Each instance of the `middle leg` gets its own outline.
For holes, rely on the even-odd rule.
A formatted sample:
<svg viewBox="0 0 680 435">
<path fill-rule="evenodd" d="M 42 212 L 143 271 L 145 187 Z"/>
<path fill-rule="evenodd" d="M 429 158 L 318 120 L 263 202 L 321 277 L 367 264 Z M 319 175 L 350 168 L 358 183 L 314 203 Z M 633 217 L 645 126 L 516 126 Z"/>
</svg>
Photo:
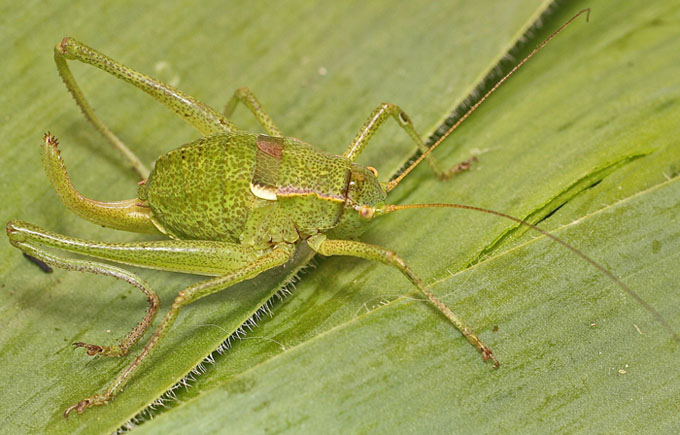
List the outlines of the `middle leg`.
<svg viewBox="0 0 680 435">
<path fill-rule="evenodd" d="M 489 347 L 484 344 L 465 321 L 453 312 L 431 292 L 427 289 L 422 281 L 395 252 L 381 247 L 361 242 L 348 240 L 328 240 L 323 234 L 308 239 L 309 246 L 317 252 L 325 256 L 332 256 L 336 255 L 357 257 L 379 262 L 396 268 L 401 271 L 418 290 L 429 299 L 432 304 L 444 315 L 481 354 L 485 361 L 491 360 L 496 368 L 500 365 Z"/>
<path fill-rule="evenodd" d="M 225 105 L 224 116 L 230 118 L 239 102 L 246 106 L 250 112 L 254 115 L 260 124 L 264 127 L 268 134 L 272 136 L 281 137 L 282 135 L 280 131 L 269 116 L 264 110 L 255 96 L 250 89 L 246 87 L 243 87 L 236 90 L 229 102 Z"/>
<path fill-rule="evenodd" d="M 255 277 L 265 271 L 284 264 L 290 259 L 295 248 L 291 245 L 280 245 L 273 250 L 261 256 L 247 266 L 239 270 L 195 284 L 179 292 L 170 309 L 142 351 L 135 359 L 112 383 L 103 393 L 86 398 L 71 406 L 65 412 L 66 418 L 72 410 L 82 413 L 86 408 L 103 405 L 113 398 L 120 392 L 138 370 L 167 333 L 176 319 L 181 309 L 185 306 L 203 297 L 228 288 L 235 284 Z"/>
</svg>

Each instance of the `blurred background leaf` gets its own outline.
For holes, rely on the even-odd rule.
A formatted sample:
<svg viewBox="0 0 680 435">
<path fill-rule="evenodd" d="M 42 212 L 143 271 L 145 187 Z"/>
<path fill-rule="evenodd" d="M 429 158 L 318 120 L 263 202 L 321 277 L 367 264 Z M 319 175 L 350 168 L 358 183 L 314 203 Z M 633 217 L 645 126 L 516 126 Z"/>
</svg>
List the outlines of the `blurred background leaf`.
<svg viewBox="0 0 680 435">
<path fill-rule="evenodd" d="M 678 233 L 680 146 L 678 65 L 680 8 L 671 2 L 571 2 L 549 8 L 549 2 L 525 0 L 510 7 L 493 2 L 435 2 L 394 5 L 390 2 L 278 3 L 164 2 L 162 7 L 145 9 L 134 3 L 57 2 L 2 6 L 2 94 L 2 219 L 23 219 L 66 234 L 101 240 L 140 240 L 139 236 L 103 229 L 74 217 L 58 201 L 41 170 L 38 142 L 47 128 L 61 139 L 64 158 L 75 185 L 86 195 L 107 201 L 135 196 L 135 176 L 79 114 L 54 69 L 50 48 L 64 36 L 73 36 L 127 64 L 175 85 L 219 109 L 237 86 L 250 86 L 283 132 L 340 154 L 372 109 L 383 100 L 402 105 L 424 136 L 434 131 L 498 63 L 544 11 L 543 24 L 513 56 L 520 57 L 581 8 L 592 7 L 591 23 L 576 22 L 486 103 L 436 154 L 452 165 L 477 154 L 475 169 L 447 183 L 435 181 L 426 167 L 418 168 L 390 197 L 391 203 L 458 202 L 484 206 L 537 221 L 550 230 L 578 221 L 558 233 L 622 277 L 678 330 Z M 305 273 L 293 295 L 274 308 L 275 314 L 225 354 L 188 390 L 177 390 L 177 400 L 138 429 L 150 431 L 460 431 L 668 431 L 678 427 L 677 343 L 640 305 L 568 252 L 496 218 L 457 211 L 407 211 L 375 221 L 363 240 L 396 249 L 454 310 L 468 320 L 503 361 L 501 370 L 491 370 L 453 328 L 415 294 L 400 274 L 383 266 L 351 259 L 320 259 L 316 268 Z M 7 322 L 0 335 L 3 432 L 111 432 L 139 412 L 208 354 L 277 287 L 282 275 L 268 276 L 189 306 L 142 374 L 111 404 L 64 421 L 63 408 L 105 386 L 130 360 L 92 360 L 70 348 L 73 341 L 109 342 L 128 331 L 144 313 L 144 300 L 131 289 L 107 279 L 60 271 L 43 275 L 5 241 L 0 250 L 0 314 Z M 74 65 L 75 74 L 103 118 L 146 162 L 197 135 L 149 98 L 92 68 Z M 393 124 L 380 133 L 360 160 L 392 175 L 414 150 Z M 144 271 L 143 275 L 159 293 L 166 308 L 176 292 L 196 278 Z M 246 129 L 258 128 L 242 109 L 234 120 Z M 484 263 L 463 269 L 481 257 Z"/>
</svg>

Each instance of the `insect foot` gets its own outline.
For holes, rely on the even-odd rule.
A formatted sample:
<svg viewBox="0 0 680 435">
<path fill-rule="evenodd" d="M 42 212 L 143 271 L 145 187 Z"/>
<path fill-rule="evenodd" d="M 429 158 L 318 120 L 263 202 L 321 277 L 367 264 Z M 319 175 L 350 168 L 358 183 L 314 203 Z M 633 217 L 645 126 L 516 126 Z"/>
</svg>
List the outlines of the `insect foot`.
<svg viewBox="0 0 680 435">
<path fill-rule="evenodd" d="M 119 346 L 102 346 L 90 344 L 82 342 L 77 342 L 72 344 L 75 348 L 82 347 L 86 349 L 88 355 L 91 356 L 101 355 L 114 357 L 117 356 L 123 356 L 128 353 Z"/>
<path fill-rule="evenodd" d="M 491 350 L 491 349 L 484 345 L 483 344 L 480 350 L 482 354 L 482 357 L 484 361 L 491 361 L 493 365 L 496 369 L 500 367 L 500 362 L 496 359 Z"/>
<path fill-rule="evenodd" d="M 459 163 L 443 173 L 438 177 L 443 180 L 447 180 L 460 173 L 470 170 L 473 162 L 477 162 L 478 160 L 476 156 L 473 156 L 468 159 L 464 161 Z"/>
<path fill-rule="evenodd" d="M 87 354 L 90 356 L 94 356 L 102 353 L 103 352 L 103 348 L 101 346 L 88 344 L 83 342 L 75 342 L 77 343 L 73 343 L 74 348 L 82 347 L 86 348 Z"/>
<path fill-rule="evenodd" d="M 86 398 L 75 404 L 66 409 L 64 413 L 64 417 L 68 418 L 69 414 L 74 410 L 79 414 L 83 413 L 85 409 L 95 406 L 101 406 L 107 404 L 109 397 L 106 395 L 101 395 L 97 394 L 93 396 Z"/>
</svg>

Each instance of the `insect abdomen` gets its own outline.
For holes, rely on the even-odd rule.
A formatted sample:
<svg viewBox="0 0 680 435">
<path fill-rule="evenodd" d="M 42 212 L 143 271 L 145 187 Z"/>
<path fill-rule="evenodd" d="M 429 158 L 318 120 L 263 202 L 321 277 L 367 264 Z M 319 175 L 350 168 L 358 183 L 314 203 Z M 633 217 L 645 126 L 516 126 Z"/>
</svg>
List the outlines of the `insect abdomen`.
<svg viewBox="0 0 680 435">
<path fill-rule="evenodd" d="M 245 133 L 237 133 L 206 137 L 183 146 L 162 156 L 157 160 L 147 183 L 147 192 L 148 204 L 152 208 L 154 219 L 163 230 L 173 237 L 185 239 L 219 240 L 237 242 L 249 215 L 255 198 L 249 189 L 254 169 L 257 135 Z"/>
</svg>

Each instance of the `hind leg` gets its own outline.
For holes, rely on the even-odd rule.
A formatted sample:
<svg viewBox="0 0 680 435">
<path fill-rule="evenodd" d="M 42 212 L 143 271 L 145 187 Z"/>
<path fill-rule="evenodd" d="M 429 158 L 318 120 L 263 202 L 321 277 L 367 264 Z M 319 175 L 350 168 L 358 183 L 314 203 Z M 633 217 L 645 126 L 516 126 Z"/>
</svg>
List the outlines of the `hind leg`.
<svg viewBox="0 0 680 435">
<path fill-rule="evenodd" d="M 148 169 L 140 160 L 104 123 L 93 110 L 76 81 L 67 64 L 66 60 L 75 60 L 92 65 L 137 87 L 168 107 L 205 135 L 233 131 L 236 127 L 215 110 L 179 90 L 128 67 L 72 38 L 65 38 L 54 48 L 54 56 L 58 71 L 67 87 L 86 117 L 95 127 L 115 148 L 119 150 L 142 179 L 146 179 L 149 173 Z"/>
</svg>

